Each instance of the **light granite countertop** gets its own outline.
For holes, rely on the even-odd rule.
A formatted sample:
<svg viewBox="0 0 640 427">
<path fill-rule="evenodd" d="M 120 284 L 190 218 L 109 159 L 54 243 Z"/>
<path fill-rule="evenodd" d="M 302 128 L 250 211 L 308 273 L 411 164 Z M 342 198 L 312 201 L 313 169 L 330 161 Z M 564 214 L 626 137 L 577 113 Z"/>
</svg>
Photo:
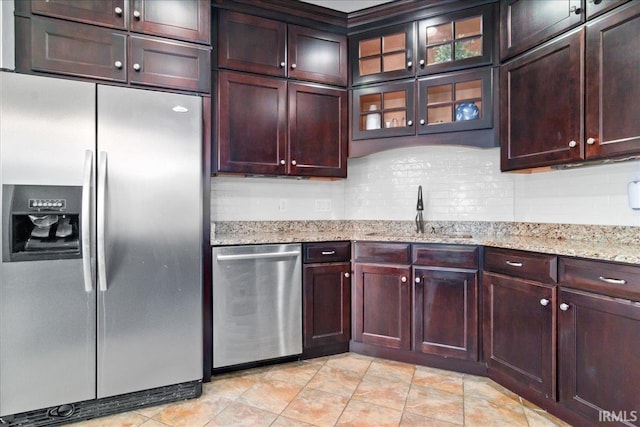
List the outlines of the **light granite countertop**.
<svg viewBox="0 0 640 427">
<path fill-rule="evenodd" d="M 640 265 L 640 227 L 607 227 L 554 225 L 544 224 L 537 227 L 532 224 L 507 224 L 506 229 L 503 223 L 428 223 L 426 229 L 431 230 L 423 234 L 416 233 L 408 223 L 369 222 L 363 227 L 361 222 L 348 222 L 345 227 L 329 222 L 331 226 L 303 221 L 283 226 L 283 223 L 244 223 L 218 225 L 218 232 L 212 234 L 211 244 L 215 246 L 254 244 L 332 241 L 337 240 L 461 244 L 513 249 L 598 260 L 613 261 Z"/>
</svg>

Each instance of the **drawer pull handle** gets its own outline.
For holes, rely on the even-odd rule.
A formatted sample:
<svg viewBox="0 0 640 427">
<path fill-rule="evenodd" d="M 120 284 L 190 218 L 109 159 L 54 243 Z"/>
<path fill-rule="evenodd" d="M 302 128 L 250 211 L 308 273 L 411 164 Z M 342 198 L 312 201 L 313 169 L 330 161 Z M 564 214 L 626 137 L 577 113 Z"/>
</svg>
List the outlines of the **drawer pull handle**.
<svg viewBox="0 0 640 427">
<path fill-rule="evenodd" d="M 336 253 L 335 250 L 331 250 L 329 251 L 322 251 L 321 254 L 324 255 L 334 255 Z"/>
<path fill-rule="evenodd" d="M 521 262 L 515 262 L 507 260 L 506 263 L 508 265 L 514 267 L 522 267 L 523 265 L 523 263 Z"/>
<path fill-rule="evenodd" d="M 624 285 L 628 282 L 626 280 L 622 279 L 609 278 L 601 276 L 598 279 L 606 283 L 618 285 Z"/>
</svg>

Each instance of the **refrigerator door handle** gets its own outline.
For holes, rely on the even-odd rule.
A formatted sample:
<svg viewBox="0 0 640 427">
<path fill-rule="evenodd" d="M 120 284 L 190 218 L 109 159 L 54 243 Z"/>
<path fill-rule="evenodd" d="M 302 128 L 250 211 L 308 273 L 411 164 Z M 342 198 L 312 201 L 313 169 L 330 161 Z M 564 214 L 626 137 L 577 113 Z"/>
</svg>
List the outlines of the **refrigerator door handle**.
<svg viewBox="0 0 640 427">
<path fill-rule="evenodd" d="M 99 169 L 97 193 L 97 202 L 98 210 L 97 215 L 98 219 L 97 224 L 97 248 L 98 252 L 97 257 L 99 290 L 103 292 L 107 291 L 107 284 L 105 242 L 105 213 L 106 209 L 105 205 L 106 199 L 106 185 L 107 163 L 107 152 L 99 152 Z"/>
<path fill-rule="evenodd" d="M 82 258 L 83 274 L 85 291 L 89 293 L 93 291 L 93 281 L 91 265 L 91 195 L 93 172 L 93 151 L 86 149 L 85 155 L 82 192 L 81 209 L 82 219 L 81 223 L 82 247 Z"/>
</svg>

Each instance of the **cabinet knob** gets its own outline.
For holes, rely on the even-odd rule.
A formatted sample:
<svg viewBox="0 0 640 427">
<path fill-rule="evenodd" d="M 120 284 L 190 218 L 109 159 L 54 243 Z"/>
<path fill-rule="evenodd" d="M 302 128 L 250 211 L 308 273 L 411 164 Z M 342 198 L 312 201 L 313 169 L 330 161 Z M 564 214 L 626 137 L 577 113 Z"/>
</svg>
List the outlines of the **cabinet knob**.
<svg viewBox="0 0 640 427">
<path fill-rule="evenodd" d="M 424 61 L 426 60 L 422 59 L 419 61 L 420 66 L 424 66 L 426 62 Z"/>
<path fill-rule="evenodd" d="M 116 15 L 121 16 L 122 16 L 123 12 L 123 9 L 120 7 L 115 7 L 114 11 Z"/>
<path fill-rule="evenodd" d="M 123 67 L 123 63 L 120 61 L 115 61 L 114 64 L 115 67 L 119 69 L 121 69 Z"/>
<path fill-rule="evenodd" d="M 348 272 L 344 273 L 344 277 L 347 278 L 351 277 L 350 276 L 350 274 L 351 273 Z"/>
<path fill-rule="evenodd" d="M 568 146 L 571 148 L 573 148 L 577 146 L 577 142 L 573 140 L 569 142 Z"/>
<path fill-rule="evenodd" d="M 133 14 L 134 18 L 138 19 L 139 20 L 141 16 L 141 14 L 138 10 L 134 10 Z"/>
<path fill-rule="evenodd" d="M 133 65 L 133 69 L 136 71 L 140 71 L 141 69 L 141 65 L 137 63 L 134 63 Z"/>
<path fill-rule="evenodd" d="M 595 144 L 596 141 L 595 138 L 588 138 L 586 142 L 587 142 L 588 145 L 592 145 Z"/>
<path fill-rule="evenodd" d="M 408 61 L 407 64 L 407 68 L 411 68 L 413 66 L 413 62 L 412 61 Z"/>
<path fill-rule="evenodd" d="M 286 64 L 283 60 L 282 62 L 280 62 L 279 66 L 281 67 L 279 68 L 283 68 L 287 65 Z"/>
<path fill-rule="evenodd" d="M 560 303 L 560 310 L 565 311 L 567 311 L 568 310 L 570 306 L 567 304 L 566 303 L 562 303 L 561 305 Z"/>
<path fill-rule="evenodd" d="M 550 301 L 548 299 L 544 298 L 543 298 L 539 300 L 540 304 L 541 305 L 546 307 L 548 304 L 549 306 Z"/>
<path fill-rule="evenodd" d="M 298 68 L 297 67 L 297 64 L 293 63 L 292 65 L 291 63 L 291 68 L 294 69 Z"/>
<path fill-rule="evenodd" d="M 579 15 L 580 13 L 581 15 L 582 9 L 579 7 L 575 6 L 571 6 L 570 11 L 571 12 Z"/>
<path fill-rule="evenodd" d="M 426 121 L 423 119 L 420 120 L 420 125 L 425 125 Z"/>
<path fill-rule="evenodd" d="M 282 161 L 281 159 L 279 163 L 282 165 L 286 165 L 284 164 L 286 163 L 284 159 L 282 159 Z"/>
<path fill-rule="evenodd" d="M 407 123 L 408 126 L 413 126 L 413 122 L 412 120 L 408 120 Z"/>
<path fill-rule="evenodd" d="M 291 163 L 293 166 L 297 165 L 297 164 L 296 160 L 292 160 Z"/>
<path fill-rule="evenodd" d="M 408 282 L 407 281 L 407 277 L 406 276 L 402 276 L 401 278 L 401 282 L 404 283 Z"/>
<path fill-rule="evenodd" d="M 421 282 L 421 278 L 420 277 L 416 277 L 415 279 L 415 283 L 418 284 L 422 283 Z"/>
</svg>

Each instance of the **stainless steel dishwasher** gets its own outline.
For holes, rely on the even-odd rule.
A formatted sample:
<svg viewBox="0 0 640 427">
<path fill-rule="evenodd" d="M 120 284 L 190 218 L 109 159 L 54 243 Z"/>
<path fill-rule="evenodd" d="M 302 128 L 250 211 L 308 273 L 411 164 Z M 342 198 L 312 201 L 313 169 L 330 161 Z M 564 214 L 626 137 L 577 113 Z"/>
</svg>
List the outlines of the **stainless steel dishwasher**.
<svg viewBox="0 0 640 427">
<path fill-rule="evenodd" d="M 212 256 L 213 282 L 213 369 L 219 368 L 300 354 L 302 350 L 302 327 L 301 244 L 278 244 L 276 245 L 257 245 L 214 247 Z"/>
</svg>

